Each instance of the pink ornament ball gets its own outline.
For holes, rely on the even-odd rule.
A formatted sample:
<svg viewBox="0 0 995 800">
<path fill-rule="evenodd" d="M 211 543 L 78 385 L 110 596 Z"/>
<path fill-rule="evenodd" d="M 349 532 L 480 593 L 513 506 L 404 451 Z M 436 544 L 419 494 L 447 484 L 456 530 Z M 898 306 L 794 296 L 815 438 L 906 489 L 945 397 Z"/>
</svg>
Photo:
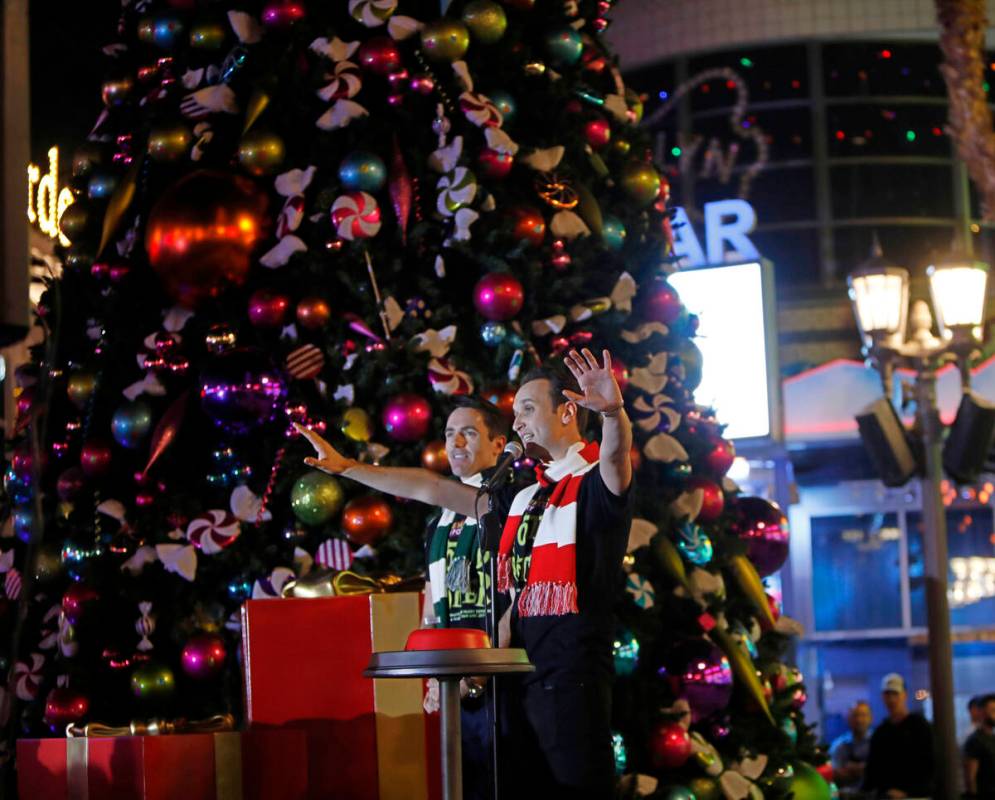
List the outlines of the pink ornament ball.
<svg viewBox="0 0 995 800">
<path fill-rule="evenodd" d="M 382 421 L 384 428 L 393 439 L 400 442 L 413 442 L 424 438 L 428 431 L 432 417 L 431 406 L 424 397 L 414 394 L 400 394 L 389 399 L 383 410 Z"/>
<path fill-rule="evenodd" d="M 222 638 L 216 634 L 204 633 L 192 637 L 184 646 L 181 657 L 182 667 L 185 673 L 192 678 L 202 680 L 214 677 L 222 671 L 226 660 L 227 652 Z"/>
<path fill-rule="evenodd" d="M 521 283 L 512 274 L 493 272 L 486 275 L 479 280 L 474 289 L 474 304 L 478 312 L 487 319 L 493 321 L 506 321 L 516 316 L 521 309 L 524 301 L 524 291 Z"/>
</svg>

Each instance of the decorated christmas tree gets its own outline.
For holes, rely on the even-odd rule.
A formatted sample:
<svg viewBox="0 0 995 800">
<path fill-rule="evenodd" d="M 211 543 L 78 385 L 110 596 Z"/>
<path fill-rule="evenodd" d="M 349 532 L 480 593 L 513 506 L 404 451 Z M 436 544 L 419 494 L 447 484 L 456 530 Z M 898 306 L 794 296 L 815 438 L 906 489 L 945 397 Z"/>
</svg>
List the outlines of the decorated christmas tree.
<svg viewBox="0 0 995 800">
<path fill-rule="evenodd" d="M 636 430 L 636 512 L 620 605 L 615 722 L 622 791 L 697 798 L 829 794 L 808 762 L 820 760 L 799 709 L 805 695 L 800 676 L 778 661 L 787 639 L 759 579 L 781 566 L 787 545 L 783 516 L 765 500 L 740 498 L 724 477 L 734 454 L 713 414 L 692 400 L 702 370 L 695 323 L 666 279 L 672 270 L 667 184 L 651 161 L 640 99 L 624 86 L 616 59 L 602 39 L 611 2 L 587 0 L 339 0 L 229 0 L 127 0 L 109 42 L 103 113 L 73 159 L 73 202 L 61 215 L 65 265 L 36 308 L 43 339 L 17 373 L 19 418 L 5 479 L 10 519 L 2 557 L 8 624 L 23 619 L 11 659 L 12 734 L 63 734 L 69 723 L 241 715 L 238 608 L 246 598 L 278 597 L 289 582 L 344 569 L 377 580 L 421 575 L 426 510 L 303 467 L 310 449 L 292 423 L 315 428 L 350 456 L 378 463 L 447 469 L 441 431 L 453 395 L 478 394 L 509 412 L 518 375 L 575 347 L 609 348 Z"/>
</svg>

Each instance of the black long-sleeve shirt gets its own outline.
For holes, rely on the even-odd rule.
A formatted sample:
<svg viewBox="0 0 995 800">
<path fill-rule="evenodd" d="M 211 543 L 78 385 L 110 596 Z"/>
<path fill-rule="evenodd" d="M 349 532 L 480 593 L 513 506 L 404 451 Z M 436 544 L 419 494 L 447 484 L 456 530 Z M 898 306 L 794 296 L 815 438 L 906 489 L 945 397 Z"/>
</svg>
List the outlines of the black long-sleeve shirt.
<svg viewBox="0 0 995 800">
<path fill-rule="evenodd" d="M 899 789 L 910 797 L 931 797 L 933 792 L 934 766 L 934 744 L 931 726 L 923 716 L 913 712 L 896 724 L 887 718 L 878 726 L 872 735 L 869 754 L 864 777 L 864 789 L 883 796 L 889 789 Z"/>
</svg>

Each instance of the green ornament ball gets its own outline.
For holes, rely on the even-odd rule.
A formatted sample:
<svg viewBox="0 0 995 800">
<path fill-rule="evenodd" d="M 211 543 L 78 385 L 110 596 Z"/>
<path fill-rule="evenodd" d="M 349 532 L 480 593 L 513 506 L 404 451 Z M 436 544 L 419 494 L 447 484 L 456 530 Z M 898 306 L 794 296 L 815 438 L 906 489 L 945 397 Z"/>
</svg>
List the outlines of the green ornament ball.
<svg viewBox="0 0 995 800">
<path fill-rule="evenodd" d="M 667 788 L 662 795 L 663 800 L 698 800 L 696 795 L 689 787 L 680 785 Z"/>
<path fill-rule="evenodd" d="M 631 161 L 623 169 L 620 183 L 625 193 L 636 206 L 641 208 L 649 205 L 655 201 L 659 195 L 661 184 L 660 176 L 652 164 L 641 161 Z"/>
<path fill-rule="evenodd" d="M 580 33 L 571 26 L 563 26 L 548 33 L 545 39 L 545 49 L 552 63 L 557 66 L 568 66 L 577 63 L 583 53 L 583 43 Z"/>
<path fill-rule="evenodd" d="M 66 207 L 58 221 L 60 232 L 71 242 L 80 238 L 86 231 L 90 224 L 91 218 L 88 203 L 77 201 Z"/>
<path fill-rule="evenodd" d="M 164 664 L 149 661 L 139 666 L 132 673 L 130 682 L 132 692 L 136 698 L 145 701 L 155 701 L 168 699 L 173 694 L 175 687 L 175 679 L 172 670 Z"/>
<path fill-rule="evenodd" d="M 502 115 L 504 126 L 513 120 L 517 111 L 517 105 L 514 97 L 509 93 L 503 90 L 497 89 L 486 93 L 491 101 L 498 109 Z"/>
<path fill-rule="evenodd" d="M 684 371 L 683 385 L 691 392 L 698 387 L 702 378 L 702 355 L 700 349 L 689 338 L 680 342 L 674 352 L 679 358 Z"/>
<path fill-rule="evenodd" d="M 291 507 L 296 517 L 304 524 L 315 526 L 325 523 L 341 510 L 344 500 L 344 496 L 338 481 L 333 476 L 318 472 L 310 472 L 296 481 L 291 492 Z"/>
<path fill-rule="evenodd" d="M 484 44 L 492 44 L 501 39 L 507 29 L 507 17 L 502 6 L 492 0 L 472 0 L 463 10 L 462 19 L 474 39 Z"/>
<path fill-rule="evenodd" d="M 793 800 L 832 800 L 832 791 L 830 786 L 820 774 L 808 762 L 796 761 L 791 764 L 792 775 L 777 781 L 778 788 L 783 789 L 786 794 L 790 792 Z"/>
<path fill-rule="evenodd" d="M 638 665 L 640 645 L 638 641 L 630 631 L 620 630 L 613 643 L 613 658 L 616 675 L 623 677 L 631 676 L 635 671 Z"/>
<path fill-rule="evenodd" d="M 424 54 L 431 60 L 449 62 L 453 62 L 463 57 L 467 51 L 470 41 L 470 33 L 466 25 L 457 20 L 444 18 L 425 25 L 421 32 L 421 43 Z"/>
<path fill-rule="evenodd" d="M 614 251 L 619 251 L 624 247 L 626 240 L 626 229 L 623 223 L 618 218 L 611 216 L 606 216 L 603 221 L 602 230 L 602 240 L 608 249 Z"/>
</svg>

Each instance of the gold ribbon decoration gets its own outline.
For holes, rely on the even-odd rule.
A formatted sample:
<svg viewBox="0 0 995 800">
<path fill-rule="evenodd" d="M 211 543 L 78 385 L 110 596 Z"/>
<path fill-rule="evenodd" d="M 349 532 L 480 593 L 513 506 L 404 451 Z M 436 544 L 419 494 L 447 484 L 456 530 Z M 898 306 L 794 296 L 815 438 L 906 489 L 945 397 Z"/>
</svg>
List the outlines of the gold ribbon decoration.
<svg viewBox="0 0 995 800">
<path fill-rule="evenodd" d="M 281 592 L 284 597 L 311 598 L 373 594 L 391 592 L 420 591 L 424 585 L 424 579 L 420 576 L 405 578 L 391 574 L 377 578 L 361 575 L 350 570 L 319 570 L 296 580 L 288 581 Z"/>
<path fill-rule="evenodd" d="M 148 736 L 169 735 L 181 733 L 213 733 L 226 732 L 235 730 L 235 717 L 230 714 L 219 714 L 205 719 L 192 721 L 181 718 L 175 720 L 155 719 L 144 721 L 137 720 L 122 726 L 113 726 L 98 722 L 93 722 L 82 725 L 70 724 L 65 731 L 68 738 L 136 736 Z"/>
</svg>

